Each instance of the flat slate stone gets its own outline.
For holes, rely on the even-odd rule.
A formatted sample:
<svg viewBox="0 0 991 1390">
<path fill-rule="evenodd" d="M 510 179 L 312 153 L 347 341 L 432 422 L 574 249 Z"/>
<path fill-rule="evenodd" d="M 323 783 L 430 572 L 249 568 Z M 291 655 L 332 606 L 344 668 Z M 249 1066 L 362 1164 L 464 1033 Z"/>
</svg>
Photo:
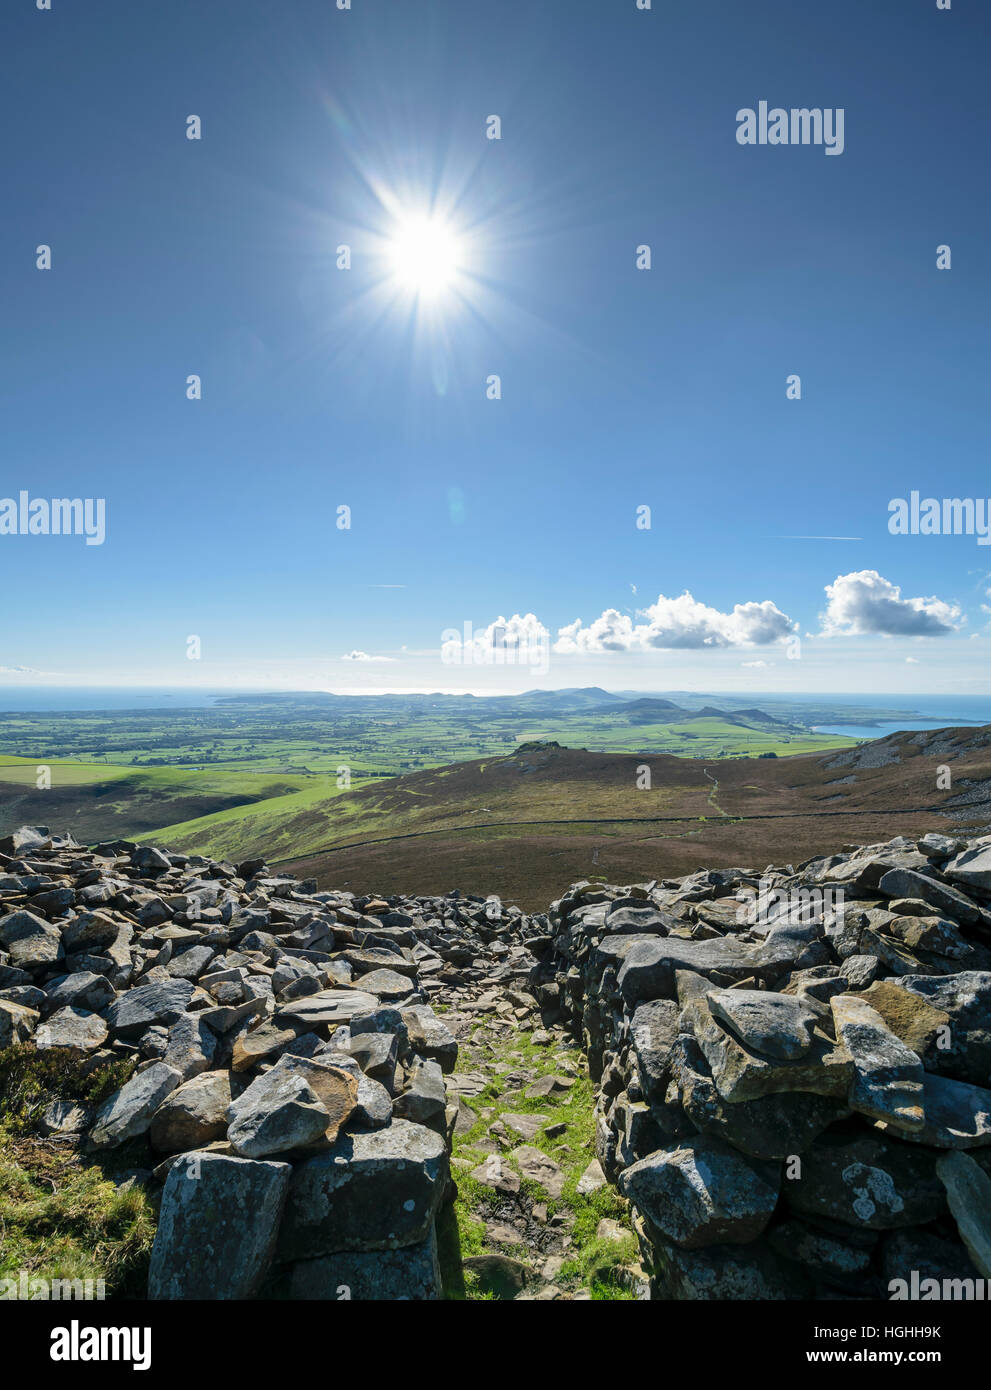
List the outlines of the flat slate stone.
<svg viewBox="0 0 991 1390">
<path fill-rule="evenodd" d="M 160 1106 L 182 1080 L 180 1073 L 163 1062 L 156 1062 L 145 1070 L 137 1073 L 105 1101 L 98 1111 L 89 1139 L 89 1147 L 94 1150 L 115 1147 L 148 1131 L 154 1115 Z"/>
<path fill-rule="evenodd" d="M 708 993 L 709 1008 L 714 1017 L 731 1030 L 744 1045 L 769 1057 L 786 1061 L 794 1060 L 807 1054 L 812 1044 L 812 1030 L 817 1021 L 817 1014 L 797 996 L 756 990 L 713 990 Z"/>
<path fill-rule="evenodd" d="M 80 1008 L 69 1006 L 58 1010 L 39 1026 L 35 1034 L 34 1043 L 39 1049 L 58 1048 L 65 1049 L 79 1056 L 98 1050 L 108 1037 L 108 1025 L 99 1015 Z"/>
<path fill-rule="evenodd" d="M 117 1037 L 126 1038 L 138 1037 L 154 1024 L 168 1025 L 177 1021 L 186 1011 L 195 989 L 193 982 L 180 979 L 139 986 L 122 993 L 108 1006 L 103 1015 L 111 1032 Z"/>
<path fill-rule="evenodd" d="M 412 979 L 394 969 L 379 968 L 361 976 L 358 982 L 362 991 L 386 1002 L 402 1001 L 417 989 L 416 978 Z"/>
<path fill-rule="evenodd" d="M 959 890 L 913 870 L 898 868 L 890 871 L 882 876 L 879 885 L 880 891 L 890 898 L 911 898 L 920 899 L 934 907 L 941 913 L 965 924 L 974 923 L 980 919 L 980 909 Z"/>
<path fill-rule="evenodd" d="M 360 990 L 342 989 L 338 990 L 327 990 L 281 1006 L 276 1012 L 274 1020 L 276 1025 L 296 1024 L 308 1028 L 332 1026 L 336 1027 L 343 1023 L 349 1023 L 358 1014 L 370 1012 L 378 1008 L 380 1002 L 377 996 Z"/>
</svg>

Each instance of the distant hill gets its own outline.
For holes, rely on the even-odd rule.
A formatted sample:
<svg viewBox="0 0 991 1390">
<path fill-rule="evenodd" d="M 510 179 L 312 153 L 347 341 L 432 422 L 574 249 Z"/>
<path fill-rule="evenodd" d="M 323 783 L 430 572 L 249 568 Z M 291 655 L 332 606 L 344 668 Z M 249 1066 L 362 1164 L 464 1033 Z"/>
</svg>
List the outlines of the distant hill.
<svg viewBox="0 0 991 1390">
<path fill-rule="evenodd" d="M 631 725 L 650 724 L 686 724 L 692 721 L 717 721 L 739 728 L 780 729 L 784 731 L 794 731 L 796 726 L 755 708 L 728 711 L 709 705 L 698 709 L 683 707 L 671 700 L 653 696 L 627 700 L 621 705 L 600 706 L 590 713 L 607 714 L 612 718 L 626 719 Z"/>
<path fill-rule="evenodd" d="M 518 697 L 494 697 L 496 698 L 511 698 L 521 706 L 534 709 L 587 710 L 605 709 L 611 712 L 618 706 L 625 706 L 627 702 L 621 696 L 613 695 L 598 687 L 587 687 L 546 691 L 531 690 Z"/>
<path fill-rule="evenodd" d="M 230 859 L 261 853 L 321 881 L 362 891 L 374 883 L 386 891 L 408 891 L 414 882 L 426 893 L 481 884 L 527 905 L 544 903 L 575 878 L 603 872 L 614 881 L 631 882 L 683 873 L 705 863 L 730 862 L 760 868 L 768 862 L 792 862 L 851 843 L 922 833 L 991 823 L 991 727 L 893 735 L 862 748 L 768 759 L 693 760 L 665 755 L 615 754 L 556 747 L 552 743 L 376 782 L 324 801 L 292 799 L 239 809 L 161 831 L 161 843 Z M 936 766 L 947 762 L 953 767 L 952 790 L 936 790 Z M 643 767 L 650 768 L 650 787 L 643 786 Z"/>
</svg>

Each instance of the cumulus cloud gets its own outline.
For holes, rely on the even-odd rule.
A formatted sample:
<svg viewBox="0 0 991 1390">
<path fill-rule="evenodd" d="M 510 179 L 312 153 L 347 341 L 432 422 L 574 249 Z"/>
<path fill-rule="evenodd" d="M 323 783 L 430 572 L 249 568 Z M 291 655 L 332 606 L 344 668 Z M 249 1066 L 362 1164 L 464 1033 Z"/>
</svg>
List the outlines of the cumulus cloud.
<svg viewBox="0 0 991 1390">
<path fill-rule="evenodd" d="M 636 613 L 637 622 L 615 609 L 608 609 L 586 626 L 580 619 L 560 629 L 554 650 L 563 653 L 742 647 L 763 646 L 788 638 L 795 629 L 795 623 L 769 600 L 736 604 L 731 612 L 721 612 L 698 601 L 687 591 L 675 599 L 659 595 L 656 601 Z"/>
<path fill-rule="evenodd" d="M 343 655 L 341 660 L 368 662 L 387 662 L 395 659 L 384 656 L 375 656 L 357 649 Z"/>
<path fill-rule="evenodd" d="M 948 634 L 958 629 L 963 623 L 960 607 L 934 597 L 903 598 L 899 587 L 883 577 L 875 570 L 865 570 L 840 576 L 825 589 L 828 601 L 825 613 L 821 615 L 822 636 L 876 635 L 891 636 L 936 636 Z"/>
</svg>

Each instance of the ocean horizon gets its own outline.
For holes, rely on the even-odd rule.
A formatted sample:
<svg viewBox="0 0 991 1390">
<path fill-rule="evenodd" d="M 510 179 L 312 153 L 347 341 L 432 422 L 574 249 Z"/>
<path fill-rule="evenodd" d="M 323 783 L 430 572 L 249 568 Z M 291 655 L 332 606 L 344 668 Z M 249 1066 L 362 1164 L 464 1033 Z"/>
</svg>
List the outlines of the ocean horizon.
<svg viewBox="0 0 991 1390">
<path fill-rule="evenodd" d="M 701 691 L 693 693 L 719 701 L 720 695 L 737 700 L 743 698 L 759 707 L 762 701 L 784 700 L 796 705 L 866 707 L 877 711 L 904 711 L 906 718 L 879 718 L 875 724 L 815 724 L 816 732 L 874 739 L 897 729 L 920 730 L 943 726 L 991 724 L 991 695 L 900 695 L 896 693 L 860 694 L 812 694 L 785 692 L 719 692 Z M 0 686 L 0 715 L 79 712 L 174 711 L 209 708 L 222 699 L 235 695 L 267 693 L 256 689 L 212 687 L 109 687 Z"/>
</svg>

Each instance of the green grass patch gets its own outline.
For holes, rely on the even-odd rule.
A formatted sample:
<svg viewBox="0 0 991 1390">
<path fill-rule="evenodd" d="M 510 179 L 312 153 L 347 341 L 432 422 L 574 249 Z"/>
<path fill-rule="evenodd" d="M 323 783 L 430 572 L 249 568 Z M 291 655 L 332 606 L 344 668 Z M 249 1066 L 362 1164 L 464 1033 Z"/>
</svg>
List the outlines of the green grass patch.
<svg viewBox="0 0 991 1390">
<path fill-rule="evenodd" d="M 84 1074 L 83 1064 L 65 1052 L 38 1053 L 26 1045 L 0 1050 L 0 1278 L 19 1280 L 22 1273 L 29 1279 L 103 1281 L 106 1297 L 143 1298 L 156 1219 L 154 1205 L 141 1186 L 117 1187 L 111 1175 L 147 1157 L 143 1141 L 115 1150 L 111 1162 L 85 1156 L 70 1142 L 39 1136 L 38 1120 L 49 1103 L 56 1100 L 94 1105 L 126 1081 L 135 1064 L 120 1061 Z"/>
</svg>

